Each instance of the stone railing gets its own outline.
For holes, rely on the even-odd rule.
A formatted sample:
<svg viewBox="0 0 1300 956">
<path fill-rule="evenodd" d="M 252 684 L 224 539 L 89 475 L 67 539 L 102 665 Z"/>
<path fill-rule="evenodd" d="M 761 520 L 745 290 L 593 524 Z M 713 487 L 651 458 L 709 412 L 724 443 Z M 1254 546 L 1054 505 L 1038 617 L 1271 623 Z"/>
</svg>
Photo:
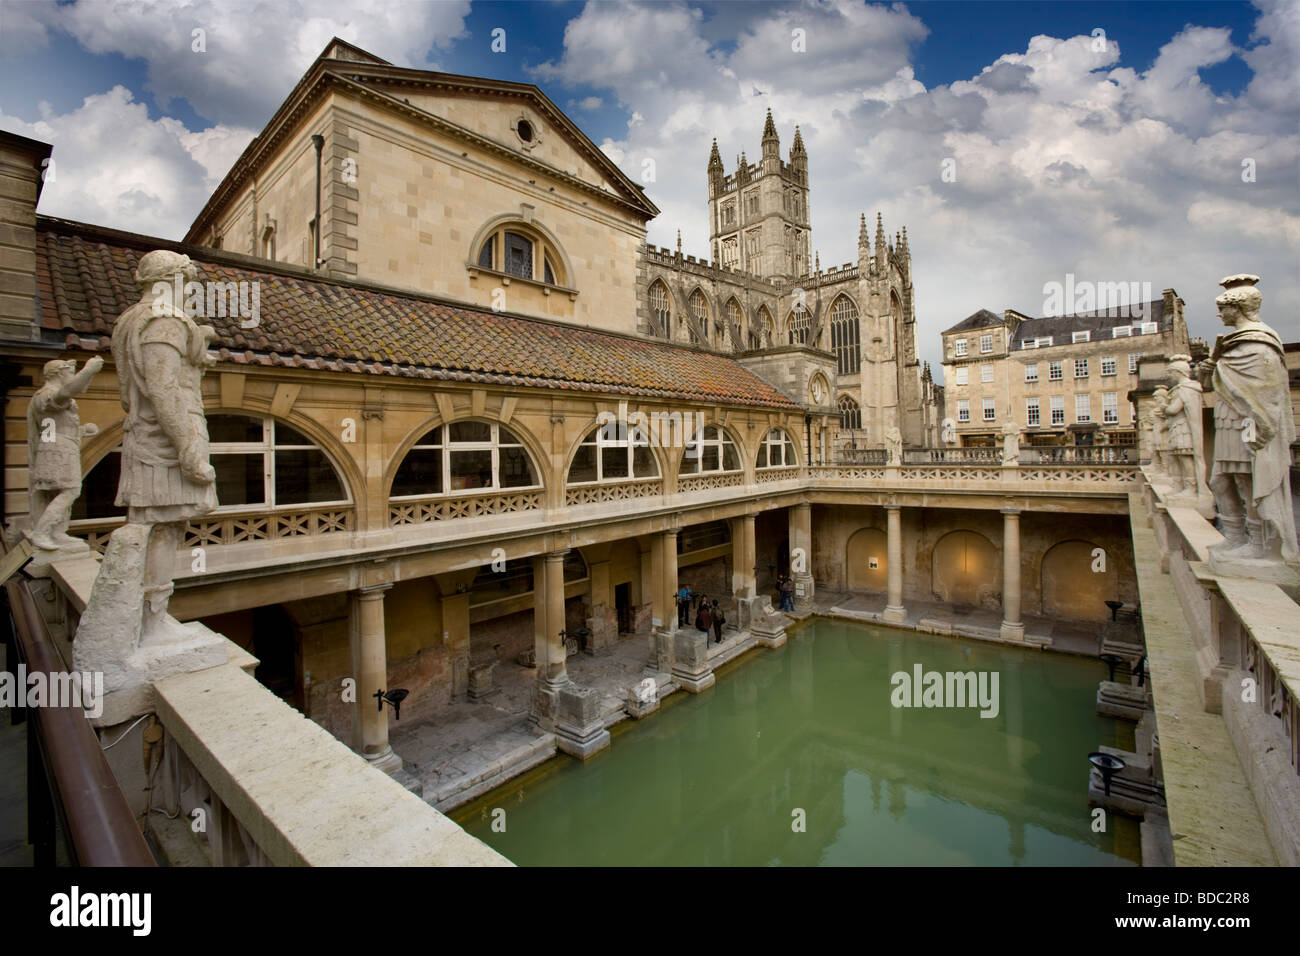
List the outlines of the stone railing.
<svg viewBox="0 0 1300 956">
<path fill-rule="evenodd" d="M 845 465 L 886 465 L 888 458 L 887 450 L 883 448 L 855 448 L 847 447 L 839 449 L 836 453 L 836 464 Z"/>
<path fill-rule="evenodd" d="M 1021 447 L 1019 461 L 1023 464 L 1135 464 L 1137 460 L 1137 448 L 1133 446 L 1105 445 L 1092 446 L 1043 446 Z"/>
<path fill-rule="evenodd" d="M 351 504 L 279 511 L 216 513 L 186 523 L 183 544 L 185 549 L 201 546 L 228 545 L 251 542 L 334 534 L 355 531 L 355 509 Z M 71 534 L 84 538 L 96 552 L 103 553 L 111 534 L 126 521 L 124 517 L 102 519 L 89 519 L 72 522 L 69 528 Z"/>
<path fill-rule="evenodd" d="M 1159 475 L 1139 473 L 1144 479 L 1140 486 L 1160 550 L 1160 567 L 1172 581 L 1190 645 L 1187 660 L 1195 669 L 1204 710 L 1221 715 L 1241 764 L 1239 768 L 1215 768 L 1227 773 L 1244 772 L 1269 838 L 1282 863 L 1300 866 L 1300 638 L 1295 623 L 1298 608 L 1282 587 L 1260 579 L 1217 574 L 1209 563 L 1209 548 L 1225 539 L 1196 509 L 1180 503 L 1167 504 Z"/>
<path fill-rule="evenodd" d="M 908 449 L 904 451 L 903 460 L 905 464 L 989 464 L 1001 464 L 1002 449 L 995 447 L 956 447 L 954 448 L 934 448 Z"/>
<path fill-rule="evenodd" d="M 566 507 L 660 496 L 663 492 L 663 481 L 659 478 L 639 479 L 588 485 L 575 485 L 567 487 L 565 501 Z"/>
<path fill-rule="evenodd" d="M 513 513 L 541 509 L 544 502 L 543 489 L 517 491 L 492 491 L 472 494 L 432 496 L 424 498 L 391 501 L 389 506 L 390 526 L 399 526 L 454 519 Z"/>
<path fill-rule="evenodd" d="M 694 475 L 681 477 L 678 482 L 678 493 L 685 493 L 722 488 L 743 486 L 744 482 L 744 476 L 742 472 L 726 472 L 702 475 Z"/>
<path fill-rule="evenodd" d="M 1041 466 L 1003 465 L 998 461 L 956 462 L 929 464 L 907 464 L 900 466 L 872 466 L 845 464 L 815 466 L 809 470 L 809 477 L 814 484 L 821 481 L 864 483 L 897 483 L 927 482 L 949 486 L 978 482 L 1023 486 L 1035 484 L 1101 487 L 1106 486 L 1126 488 L 1136 483 L 1140 477 L 1139 469 L 1122 465 L 1058 464 Z"/>
<path fill-rule="evenodd" d="M 761 484 L 772 483 L 794 479 L 800 477 L 801 469 L 797 466 L 792 467 L 784 467 L 756 469 L 755 476 L 756 483 Z"/>
<path fill-rule="evenodd" d="M 863 465 L 854 465 L 842 464 L 815 466 L 809 469 L 809 475 L 813 482 L 832 480 L 833 481 L 850 481 L 855 482 L 884 481 L 886 473 L 884 467 L 871 467 Z"/>
</svg>

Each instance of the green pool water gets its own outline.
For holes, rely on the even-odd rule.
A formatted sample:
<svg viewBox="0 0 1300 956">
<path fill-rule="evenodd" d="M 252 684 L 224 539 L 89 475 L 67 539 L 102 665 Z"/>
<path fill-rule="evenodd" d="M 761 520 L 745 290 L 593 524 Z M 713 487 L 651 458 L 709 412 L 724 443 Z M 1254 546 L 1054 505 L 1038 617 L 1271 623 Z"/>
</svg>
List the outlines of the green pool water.
<svg viewBox="0 0 1300 956">
<path fill-rule="evenodd" d="M 652 718 L 615 726 L 612 748 L 584 763 L 564 756 L 451 814 L 466 829 L 520 865 L 1132 865 L 1138 858 L 1138 824 L 1110 815 L 1104 833 L 1096 832 L 1087 799 L 1088 755 L 1101 744 L 1132 747 L 1132 725 L 1095 715 L 1095 694 L 1105 666 L 1089 659 L 817 618 L 793 633 L 783 649 L 756 651 L 719 672 L 716 686 L 702 695 L 674 694 Z M 979 708 L 895 708 L 891 674 L 913 671 L 917 663 L 926 671 L 998 673 L 998 715 L 981 718 Z"/>
</svg>

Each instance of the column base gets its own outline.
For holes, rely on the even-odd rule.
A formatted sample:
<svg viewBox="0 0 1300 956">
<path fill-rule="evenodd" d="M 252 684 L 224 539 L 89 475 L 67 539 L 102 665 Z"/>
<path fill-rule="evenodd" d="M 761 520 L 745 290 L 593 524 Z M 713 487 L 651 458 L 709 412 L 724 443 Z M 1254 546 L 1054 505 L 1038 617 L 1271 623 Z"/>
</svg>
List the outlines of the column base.
<svg viewBox="0 0 1300 956">
<path fill-rule="evenodd" d="M 904 623 L 906 620 L 906 612 L 905 607 L 899 606 L 887 605 L 884 609 L 882 616 L 883 620 L 890 623 Z"/>
<path fill-rule="evenodd" d="M 675 658 L 671 672 L 674 681 L 684 689 L 692 693 L 699 693 L 712 687 L 716 680 L 708 660 L 707 646 L 708 634 L 691 629 L 676 632 L 674 644 Z"/>
<path fill-rule="evenodd" d="M 370 765 L 387 774 L 391 775 L 403 767 L 403 760 L 388 746 L 383 753 L 373 755 L 367 754 L 362 755 Z"/>
<path fill-rule="evenodd" d="M 805 572 L 793 574 L 794 593 L 793 599 L 796 612 L 806 612 L 812 610 L 815 591 L 815 584 L 812 575 Z"/>
<path fill-rule="evenodd" d="M 594 689 L 581 687 L 571 682 L 558 691 L 558 701 L 559 709 L 555 725 L 556 746 L 560 751 L 584 760 L 598 752 L 610 746 L 611 736 L 603 724 L 600 713 L 600 696 Z"/>
<path fill-rule="evenodd" d="M 1005 621 L 1001 624 L 1000 633 L 1000 637 L 1004 640 L 1020 642 L 1024 642 L 1025 638 L 1025 631 L 1023 623 L 1010 623 Z"/>
<path fill-rule="evenodd" d="M 787 634 L 782 620 L 782 616 L 778 614 L 771 614 L 766 617 L 753 623 L 750 628 L 750 633 L 756 643 L 762 646 L 773 649 L 783 646 L 787 641 Z"/>
</svg>

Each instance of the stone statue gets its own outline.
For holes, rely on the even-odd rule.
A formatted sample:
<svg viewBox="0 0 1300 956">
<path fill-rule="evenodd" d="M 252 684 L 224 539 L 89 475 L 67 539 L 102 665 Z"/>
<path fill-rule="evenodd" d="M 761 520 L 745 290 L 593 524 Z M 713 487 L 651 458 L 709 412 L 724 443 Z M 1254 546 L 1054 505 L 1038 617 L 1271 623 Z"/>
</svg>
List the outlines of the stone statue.
<svg viewBox="0 0 1300 956">
<path fill-rule="evenodd" d="M 903 439 L 900 430 L 895 426 L 891 426 L 885 432 L 885 441 L 887 452 L 887 465 L 892 466 L 897 466 L 902 464 L 902 449 Z"/>
<path fill-rule="evenodd" d="M 1234 275 L 1219 281 L 1227 290 L 1215 300 L 1221 320 L 1233 330 L 1217 339 L 1210 360 L 1213 366 L 1212 380 L 1217 399 L 1215 410 L 1215 459 L 1210 481 L 1226 542 L 1210 549 L 1212 568 L 1232 574 L 1225 562 L 1249 561 L 1252 566 L 1242 572 L 1253 576 L 1261 572 L 1259 564 L 1300 564 L 1290 489 L 1290 445 L 1296 436 L 1281 342 L 1276 332 L 1258 319 L 1262 298 L 1256 287 L 1258 275 Z M 1286 579 L 1300 578 L 1300 571 L 1275 568 Z"/>
<path fill-rule="evenodd" d="M 142 257 L 135 275 L 143 296 L 115 322 L 111 345 L 125 417 L 121 474 L 116 503 L 127 508 L 127 523 L 112 535 L 73 646 L 93 654 L 96 640 L 110 646 L 98 648 L 101 657 L 112 660 L 137 648 L 192 639 L 193 633 L 166 617 L 175 560 L 185 521 L 208 513 L 216 507 L 215 472 L 208 460 L 208 437 L 200 384 L 208 360 L 207 348 L 215 333 L 210 326 L 197 326 L 171 298 L 174 279 L 195 280 L 198 272 L 185 255 L 155 250 Z"/>
<path fill-rule="evenodd" d="M 72 506 L 81 493 L 81 439 L 98 434 L 98 426 L 91 424 L 81 425 L 75 396 L 85 391 L 91 380 L 103 367 L 103 359 L 96 356 L 88 360 L 78 373 L 75 361 L 51 360 L 44 365 L 44 382 L 31 399 L 28 411 L 29 506 L 31 525 L 25 536 L 47 561 L 54 556 L 84 553 L 90 549 L 86 542 L 66 534 Z"/>
<path fill-rule="evenodd" d="M 1153 396 L 1152 425 L 1153 434 L 1152 457 L 1153 471 L 1159 475 L 1167 474 L 1169 470 L 1167 451 L 1167 424 L 1164 412 L 1169 400 L 1169 388 L 1162 384 L 1155 388 Z"/>
<path fill-rule="evenodd" d="M 1205 493 L 1202 427 L 1202 391 L 1199 382 L 1191 377 L 1191 358 L 1187 355 L 1173 355 L 1168 360 L 1168 374 L 1172 382 L 1162 414 L 1166 427 L 1166 459 L 1170 470 L 1173 495 L 1197 500 Z"/>
<path fill-rule="evenodd" d="M 1021 427 L 1011 418 L 1007 419 L 1002 428 L 1003 442 L 1002 464 L 1017 464 L 1019 460 Z"/>
<path fill-rule="evenodd" d="M 1138 423 L 1140 450 L 1145 452 L 1148 463 L 1154 468 L 1155 457 L 1154 444 L 1154 434 L 1153 415 L 1149 410 L 1139 416 Z"/>
</svg>

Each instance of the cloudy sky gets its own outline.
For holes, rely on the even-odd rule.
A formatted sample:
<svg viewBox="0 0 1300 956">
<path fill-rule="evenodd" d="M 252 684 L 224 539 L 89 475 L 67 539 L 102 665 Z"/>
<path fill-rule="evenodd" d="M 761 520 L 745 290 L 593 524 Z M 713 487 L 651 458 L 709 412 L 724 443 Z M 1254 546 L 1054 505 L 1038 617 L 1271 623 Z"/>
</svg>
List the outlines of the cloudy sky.
<svg viewBox="0 0 1300 956">
<path fill-rule="evenodd" d="M 1172 285 L 1186 301 L 1193 334 L 1212 337 L 1218 328 L 1213 305 L 1219 277 L 1245 271 L 1261 274 L 1266 318 L 1289 340 L 1300 339 L 1300 0 L 1257 0 L 1253 3 L 863 3 L 859 0 L 720 3 L 406 2 L 402 0 L 247 0 L 0 2 L 0 127 L 54 144 L 55 172 L 45 185 L 40 212 L 178 239 L 224 173 L 334 34 L 401 65 L 538 83 L 634 179 L 643 180 L 644 159 L 654 158 L 656 178 L 645 186 L 663 214 L 650 225 L 649 242 L 669 246 L 680 227 L 685 251 L 707 257 L 705 162 L 715 136 L 729 173 L 741 151 L 757 158 L 764 111 L 773 110 L 785 155 L 798 123 L 809 152 L 813 243 L 825 267 L 855 260 L 858 214 L 882 212 L 889 233 L 908 226 L 924 357 L 937 362 L 940 330 L 980 308 L 1042 314 L 1045 282 L 1149 282 L 1154 296 Z M 505 52 L 492 51 L 495 29 L 504 30 Z"/>
</svg>

